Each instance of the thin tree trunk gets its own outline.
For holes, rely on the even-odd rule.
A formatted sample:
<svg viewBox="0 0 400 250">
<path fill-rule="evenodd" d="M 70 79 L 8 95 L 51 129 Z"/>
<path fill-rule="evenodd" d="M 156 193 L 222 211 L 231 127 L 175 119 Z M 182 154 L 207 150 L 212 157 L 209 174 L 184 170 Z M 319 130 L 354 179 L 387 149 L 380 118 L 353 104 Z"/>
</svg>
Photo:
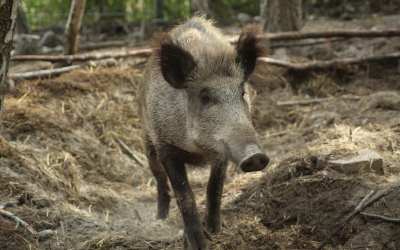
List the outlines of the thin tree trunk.
<svg viewBox="0 0 400 250">
<path fill-rule="evenodd" d="M 16 23 L 15 33 L 20 34 L 29 34 L 30 32 L 30 27 L 26 18 L 25 12 L 24 11 L 20 3 L 18 7 L 18 13 Z"/>
<path fill-rule="evenodd" d="M 263 31 L 272 33 L 286 31 L 296 31 L 300 30 L 302 23 L 302 15 L 301 0 L 260 0 L 260 9 L 261 23 L 261 27 Z"/>
<path fill-rule="evenodd" d="M 65 31 L 65 35 L 66 41 L 64 50 L 64 54 L 67 55 L 75 55 L 77 51 L 78 41 L 78 36 L 82 18 L 86 3 L 86 0 L 73 0 L 72 3 L 70 12 Z"/>
<path fill-rule="evenodd" d="M 0 4 L 0 59 L 0 129 L 2 124 L 1 120 L 4 108 L 4 94 L 9 88 L 7 81 L 7 75 L 10 56 L 10 53 L 12 49 L 12 45 L 15 26 L 17 15 L 18 6 L 19 0 L 9 0 L 5 1 L 1 1 Z"/>
</svg>

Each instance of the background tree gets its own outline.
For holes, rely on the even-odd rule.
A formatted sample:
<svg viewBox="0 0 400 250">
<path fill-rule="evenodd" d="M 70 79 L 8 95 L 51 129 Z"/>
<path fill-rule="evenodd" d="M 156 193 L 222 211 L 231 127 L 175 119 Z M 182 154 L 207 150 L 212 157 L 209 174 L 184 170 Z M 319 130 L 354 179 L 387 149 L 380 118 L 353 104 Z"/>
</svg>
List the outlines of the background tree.
<svg viewBox="0 0 400 250">
<path fill-rule="evenodd" d="M 65 31 L 65 38 L 66 40 L 64 50 L 64 54 L 67 55 L 72 55 L 76 54 L 77 50 L 78 42 L 78 36 L 84 11 L 85 10 L 86 0 L 73 0 L 70 12 Z"/>
<path fill-rule="evenodd" d="M 302 23 L 302 0 L 261 0 L 260 7 L 261 27 L 263 31 L 273 33 L 277 32 L 292 31 L 297 31 L 301 29 Z"/>
<path fill-rule="evenodd" d="M 21 5 L 21 2 L 18 6 L 18 13 L 16 21 L 16 24 L 15 33 L 20 34 L 29 34 L 30 32 L 30 27 L 26 18 L 26 16 L 24 10 Z"/>
<path fill-rule="evenodd" d="M 4 106 L 4 93 L 9 87 L 7 83 L 7 75 L 11 49 L 12 49 L 13 36 L 17 14 L 19 0 L 9 0 L 5 1 L 1 1 L 0 6 L 0 61 L 0 129 L 2 124 L 1 120 L 3 112 Z"/>
</svg>

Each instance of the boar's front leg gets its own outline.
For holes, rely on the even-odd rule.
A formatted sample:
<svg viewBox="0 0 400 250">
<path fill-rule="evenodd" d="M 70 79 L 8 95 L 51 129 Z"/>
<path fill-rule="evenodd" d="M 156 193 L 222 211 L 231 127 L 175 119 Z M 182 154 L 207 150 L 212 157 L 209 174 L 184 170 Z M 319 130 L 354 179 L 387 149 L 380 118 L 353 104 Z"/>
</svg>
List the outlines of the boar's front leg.
<svg viewBox="0 0 400 250">
<path fill-rule="evenodd" d="M 171 189 L 169 183 L 168 177 L 163 167 L 159 161 L 156 151 L 153 144 L 147 137 L 145 142 L 146 146 L 146 153 L 149 165 L 150 168 L 157 182 L 158 200 L 158 206 L 157 219 L 166 219 L 169 213 L 169 209 L 171 197 Z"/>
<path fill-rule="evenodd" d="M 222 224 L 220 206 L 221 208 L 221 201 L 223 190 L 224 181 L 227 170 L 227 165 L 228 167 L 227 161 L 223 161 L 223 162 L 212 167 L 212 168 L 207 188 L 207 201 L 205 217 L 205 223 L 207 230 L 211 233 L 216 234 L 220 233 Z"/>
<path fill-rule="evenodd" d="M 184 239 L 184 249 L 208 249 L 207 238 L 212 239 L 210 235 L 205 231 L 199 217 L 194 194 L 190 188 L 185 167 L 185 158 L 190 157 L 187 152 L 170 145 L 163 145 L 158 151 L 160 160 L 170 180 L 171 185 L 175 193 L 176 200 L 183 219 L 185 232 Z"/>
</svg>

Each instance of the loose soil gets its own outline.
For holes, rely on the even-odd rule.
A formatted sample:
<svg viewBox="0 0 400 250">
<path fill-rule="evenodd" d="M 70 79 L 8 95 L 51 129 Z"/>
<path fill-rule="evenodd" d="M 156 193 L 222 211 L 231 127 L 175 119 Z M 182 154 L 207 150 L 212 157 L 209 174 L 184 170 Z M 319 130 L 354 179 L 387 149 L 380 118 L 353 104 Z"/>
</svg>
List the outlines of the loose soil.
<svg viewBox="0 0 400 250">
<path fill-rule="evenodd" d="M 38 232 L 48 229 L 56 231 L 52 237 L 39 239 L 25 228 L 16 226 L 9 218 L 0 216 L 0 249 L 182 249 L 182 221 L 174 200 L 169 217 L 165 222 L 156 220 L 156 183 L 149 169 L 138 164 L 121 149 L 116 138 L 125 142 L 133 152 L 147 164 L 144 152 L 139 118 L 136 110 L 137 92 L 144 65 L 138 65 L 132 59 L 120 62 L 117 66 L 81 69 L 60 76 L 29 80 L 16 80 L 16 91 L 7 95 L 0 139 L 0 204 L 16 201 L 17 205 L 5 208 L 30 224 Z M 392 146 L 400 146 L 400 61 L 392 60 L 351 65 L 327 71 L 292 72 L 282 68 L 260 65 L 252 79 L 264 82 L 264 88 L 254 92 L 254 123 L 271 162 L 267 169 L 261 172 L 244 174 L 235 166 L 230 167 L 222 202 L 224 225 L 221 235 L 214 235 L 214 242 L 210 242 L 212 249 L 317 249 L 372 189 L 377 193 L 390 187 L 393 191 L 364 212 L 400 219 L 400 149 Z M 354 38 L 326 44 L 272 50 L 272 57 L 297 61 L 330 59 L 399 51 L 400 37 L 387 38 Z M 400 249 L 400 225 L 374 220 L 359 215 L 352 219 L 329 243 L 325 249 Z M 357 174 L 346 174 L 332 170 L 318 163 L 319 159 L 338 158 L 365 149 L 373 149 L 384 158 L 384 175 L 361 171 Z M 349 21 L 318 19 L 307 23 L 303 30 L 394 28 L 400 28 L 400 15 L 381 16 L 377 15 Z M 203 215 L 205 207 L 205 192 L 209 171 L 206 167 L 189 171 L 191 186 L 196 195 L 199 211 Z M 278 106 L 277 101 L 301 100 L 330 97 L 332 101 L 303 105 Z M 26 63 L 11 68 L 9 72 L 50 67 L 46 63 Z"/>
</svg>

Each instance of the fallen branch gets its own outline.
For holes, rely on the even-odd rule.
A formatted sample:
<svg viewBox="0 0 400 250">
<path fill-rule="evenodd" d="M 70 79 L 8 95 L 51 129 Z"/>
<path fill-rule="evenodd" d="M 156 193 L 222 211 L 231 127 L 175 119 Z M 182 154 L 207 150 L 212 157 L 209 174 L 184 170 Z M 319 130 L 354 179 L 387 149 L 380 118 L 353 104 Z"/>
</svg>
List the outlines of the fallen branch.
<svg viewBox="0 0 400 250">
<path fill-rule="evenodd" d="M 340 37 L 344 37 L 348 38 L 353 37 L 383 37 L 400 36 L 400 29 L 386 29 L 384 30 L 341 30 L 319 31 L 315 31 L 293 32 L 285 32 L 273 34 L 269 34 L 265 36 L 269 41 L 288 40 L 294 40 L 312 38 L 321 38 Z"/>
<path fill-rule="evenodd" d="M 266 46 L 270 48 L 274 48 L 291 47 L 309 46 L 311 45 L 324 44 L 333 42 L 346 40 L 346 38 L 339 37 L 337 38 L 327 38 L 310 41 L 294 43 L 275 43 L 267 44 Z"/>
<path fill-rule="evenodd" d="M 301 100 L 295 101 L 291 101 L 277 102 L 277 106 L 287 106 L 296 105 L 300 104 L 300 105 L 316 103 L 327 102 L 333 100 L 330 98 L 319 98 L 315 99 Z"/>
<path fill-rule="evenodd" d="M 74 65 L 61 68 L 46 70 L 42 70 L 30 72 L 20 73 L 16 73 L 9 74 L 7 75 L 11 78 L 32 78 L 48 76 L 62 74 L 60 73 L 65 73 L 71 71 L 75 69 L 81 68 L 89 66 L 96 67 L 100 65 L 114 66 L 116 64 L 116 60 L 114 59 L 106 59 L 108 60 L 103 60 L 96 62 L 91 62 L 93 61 L 84 64 L 78 65 Z"/>
<path fill-rule="evenodd" d="M 372 190 L 363 198 L 355 209 L 357 211 L 358 209 L 359 211 L 361 207 L 365 202 L 366 201 L 374 194 L 375 190 L 374 189 Z"/>
<path fill-rule="evenodd" d="M 368 202 L 364 204 L 367 199 L 365 199 L 370 197 L 374 191 L 375 190 L 371 190 L 364 199 L 363 198 L 357 207 L 356 207 L 352 213 L 350 213 L 340 225 L 323 243 L 318 249 L 319 250 L 323 249 L 331 240 L 332 238 L 344 228 L 346 224 L 363 210 L 369 207 L 378 201 L 382 198 L 388 195 L 392 190 L 390 189 L 385 189 L 387 190 L 383 191 L 373 199 Z"/>
<path fill-rule="evenodd" d="M 88 64 L 83 64 L 79 65 L 74 65 L 56 69 L 44 70 L 35 71 L 31 72 L 19 73 L 12 73 L 8 74 L 8 77 L 11 78 L 31 78 L 42 77 L 52 75 L 56 75 L 74 70 L 75 69 L 82 68 L 88 66 Z"/>
<path fill-rule="evenodd" d="M 27 228 L 32 234 L 37 234 L 37 233 L 30 224 L 21 219 L 14 214 L 10 212 L 6 211 L 2 209 L 0 209 L 0 214 L 7 217 L 13 219 L 16 223 L 17 221 L 17 225 L 22 225 L 22 226 Z"/>
<path fill-rule="evenodd" d="M 11 78 L 29 78 L 44 77 L 56 75 L 63 73 L 69 72 L 75 69 L 77 69 L 91 66 L 92 67 L 97 67 L 101 65 L 105 65 L 109 67 L 116 65 L 117 61 L 113 58 L 109 59 L 103 60 L 101 60 L 97 62 L 93 62 L 93 61 L 83 64 L 78 65 L 74 65 L 61 68 L 46 70 L 35 71 L 31 72 L 19 73 L 14 73 L 9 74 L 7 75 Z M 145 62 L 148 60 L 146 59 L 141 59 L 143 60 L 138 60 L 137 59 L 136 64 L 140 64 Z"/>
<path fill-rule="evenodd" d="M 395 219 L 379 215 L 366 213 L 362 212 L 360 212 L 360 214 L 368 218 L 372 219 L 376 219 L 381 220 L 386 222 L 395 223 L 400 223 L 400 219 Z"/>
<path fill-rule="evenodd" d="M 386 54 L 370 55 L 364 56 L 357 58 L 351 58 L 337 59 L 325 61 L 316 61 L 305 63 L 293 63 L 265 57 L 257 58 L 261 61 L 267 63 L 271 65 L 279 66 L 288 68 L 290 70 L 295 70 L 300 71 L 300 70 L 323 69 L 336 68 L 350 64 L 359 63 L 368 61 L 372 61 L 390 59 L 396 59 L 400 58 L 400 52 L 396 52 L 394 53 Z"/>
<path fill-rule="evenodd" d="M 365 37 L 383 37 L 400 36 L 400 29 L 388 29 L 384 30 L 341 30 L 319 31 L 314 31 L 292 32 L 285 32 L 264 34 L 262 37 L 266 41 L 272 42 L 276 41 L 280 41 L 297 40 L 304 39 L 327 38 L 331 38 L 335 37 L 340 38 Z M 233 43 L 237 42 L 239 36 L 231 36 L 226 39 L 230 42 Z"/>
<path fill-rule="evenodd" d="M 314 103 L 318 103 L 331 101 L 335 100 L 332 98 L 315 98 L 317 99 L 312 99 L 293 101 L 289 101 L 277 102 L 277 106 L 283 106 L 300 105 L 305 105 Z M 349 95 L 344 95 L 339 98 L 350 100 L 359 100 L 360 98 L 361 97 Z"/>
<path fill-rule="evenodd" d="M 143 167 L 145 167 L 144 163 L 142 162 L 140 158 L 138 158 L 134 152 L 121 140 L 119 138 L 115 137 L 117 141 L 120 145 L 129 155 L 130 156 L 140 165 Z"/>
<path fill-rule="evenodd" d="M 98 60 L 110 58 L 123 58 L 137 56 L 148 56 L 152 53 L 152 49 L 138 49 L 140 50 L 135 50 L 119 52 L 115 52 L 97 53 L 96 54 L 92 53 L 77 55 L 28 55 L 14 56 L 10 58 L 10 61 L 32 61 L 36 60 L 45 61 L 56 62 L 60 62 L 64 61 L 70 64 L 75 61 L 81 61 Z"/>
</svg>

